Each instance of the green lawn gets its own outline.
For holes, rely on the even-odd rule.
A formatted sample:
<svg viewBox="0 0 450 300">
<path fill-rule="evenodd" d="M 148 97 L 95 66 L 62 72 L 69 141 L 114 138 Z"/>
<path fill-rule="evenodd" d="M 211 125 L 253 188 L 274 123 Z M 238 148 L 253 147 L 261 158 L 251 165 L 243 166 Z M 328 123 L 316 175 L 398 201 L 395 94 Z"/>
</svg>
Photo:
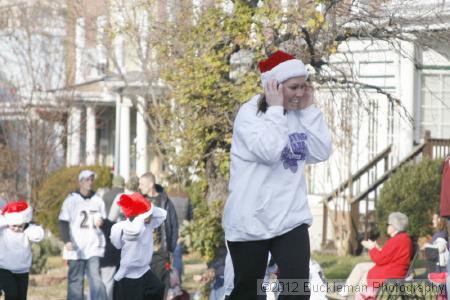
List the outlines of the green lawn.
<svg viewBox="0 0 450 300">
<path fill-rule="evenodd" d="M 67 280 L 65 276 L 67 275 L 67 267 L 65 266 L 61 256 L 48 257 L 47 266 L 48 271 L 45 274 L 31 275 L 30 280 L 28 294 L 28 299 L 33 300 L 65 300 L 66 298 Z M 184 259 L 185 265 L 185 273 L 183 277 L 183 288 L 192 294 L 200 288 L 199 283 L 194 281 L 194 276 L 203 274 L 206 269 L 206 264 L 202 262 L 200 258 L 194 255 L 185 255 Z M 4 300 L 3 297 L 0 296 L 0 300 Z M 87 291 L 87 283 L 85 291 Z"/>
<path fill-rule="evenodd" d="M 45 274 L 35 275 L 31 275 L 29 288 L 28 299 L 35 300 L 64 300 L 66 296 L 67 279 L 60 279 L 67 274 L 67 268 L 64 264 L 60 256 L 50 257 L 47 262 L 48 270 Z M 357 263 L 362 262 L 371 261 L 367 254 L 356 257 L 354 256 L 340 256 L 334 255 L 317 253 L 316 251 L 312 256 L 321 266 L 327 279 L 343 279 L 347 278 L 352 269 Z M 196 291 L 200 289 L 200 283 L 194 280 L 194 275 L 202 275 L 206 269 L 206 264 L 196 255 L 189 254 L 184 256 L 185 268 L 185 273 L 183 277 L 183 288 L 192 294 Z M 416 263 L 416 275 L 424 271 L 425 260 L 419 259 Z M 1 296 L 0 300 L 4 300 Z M 56 281 L 49 281 L 53 279 Z"/>
<path fill-rule="evenodd" d="M 371 261 L 367 253 L 360 256 L 340 256 L 329 254 L 323 254 L 315 252 L 312 254 L 312 258 L 318 262 L 321 266 L 324 272 L 325 278 L 330 279 L 346 279 L 355 265 L 360 262 L 369 262 Z M 423 258 L 416 259 L 415 268 L 415 274 L 422 274 L 425 270 L 425 266 L 426 262 Z"/>
<path fill-rule="evenodd" d="M 369 262 L 370 260 L 369 255 L 353 256 L 340 256 L 329 254 L 323 254 L 316 252 L 312 253 L 312 258 L 318 262 L 322 268 L 324 274 L 327 279 L 343 279 L 347 278 L 353 268 L 357 263 L 362 262 Z"/>
</svg>

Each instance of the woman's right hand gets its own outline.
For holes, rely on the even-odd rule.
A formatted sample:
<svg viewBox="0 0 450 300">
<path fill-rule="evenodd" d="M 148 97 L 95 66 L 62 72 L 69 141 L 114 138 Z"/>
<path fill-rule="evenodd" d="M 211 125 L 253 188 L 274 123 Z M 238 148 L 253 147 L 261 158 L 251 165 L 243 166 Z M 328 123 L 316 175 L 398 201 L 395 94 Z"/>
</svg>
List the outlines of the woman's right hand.
<svg viewBox="0 0 450 300">
<path fill-rule="evenodd" d="M 282 106 L 284 105 L 282 89 L 282 84 L 277 84 L 279 83 L 275 80 L 268 80 L 264 88 L 265 95 L 268 106 Z"/>
<path fill-rule="evenodd" d="M 362 246 L 367 249 L 370 250 L 371 250 L 377 246 L 375 241 L 370 240 L 365 240 L 361 242 Z"/>
</svg>

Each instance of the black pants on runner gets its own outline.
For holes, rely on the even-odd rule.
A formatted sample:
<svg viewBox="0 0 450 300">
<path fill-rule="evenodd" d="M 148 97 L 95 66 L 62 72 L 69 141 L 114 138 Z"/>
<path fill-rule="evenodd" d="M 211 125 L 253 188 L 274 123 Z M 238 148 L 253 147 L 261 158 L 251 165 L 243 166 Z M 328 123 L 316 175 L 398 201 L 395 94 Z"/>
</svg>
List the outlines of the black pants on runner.
<svg viewBox="0 0 450 300">
<path fill-rule="evenodd" d="M 0 268 L 0 290 L 4 291 L 5 300 L 27 300 L 27 295 L 29 275 L 28 273 L 19 274 L 13 273 L 8 270 Z"/>
<path fill-rule="evenodd" d="M 113 298 L 115 300 L 163 300 L 164 292 L 164 286 L 159 279 L 155 276 L 151 270 L 149 270 L 141 277 L 136 279 L 124 278 L 119 281 L 115 281 L 114 285 Z"/>
<path fill-rule="evenodd" d="M 299 279 L 297 288 L 294 289 L 292 283 L 290 287 L 296 295 L 279 295 L 278 300 L 295 299 L 308 300 L 310 295 L 309 289 L 304 290 L 304 285 L 309 278 L 310 245 L 309 241 L 308 226 L 303 224 L 282 235 L 267 240 L 236 242 L 227 241 L 228 246 L 232 260 L 234 271 L 234 288 L 228 299 L 233 300 L 254 300 L 265 299 L 265 295 L 261 295 L 257 296 L 257 279 L 263 279 L 265 274 L 269 251 L 278 266 L 279 274 L 279 279 Z"/>
<path fill-rule="evenodd" d="M 164 291 L 164 298 L 166 297 L 168 290 L 170 287 L 170 270 L 166 269 L 168 264 L 170 265 L 170 253 L 167 251 L 158 250 L 160 251 L 154 251 L 153 253 L 152 260 L 150 266 L 152 271 L 157 278 L 161 281 L 165 288 Z"/>
</svg>

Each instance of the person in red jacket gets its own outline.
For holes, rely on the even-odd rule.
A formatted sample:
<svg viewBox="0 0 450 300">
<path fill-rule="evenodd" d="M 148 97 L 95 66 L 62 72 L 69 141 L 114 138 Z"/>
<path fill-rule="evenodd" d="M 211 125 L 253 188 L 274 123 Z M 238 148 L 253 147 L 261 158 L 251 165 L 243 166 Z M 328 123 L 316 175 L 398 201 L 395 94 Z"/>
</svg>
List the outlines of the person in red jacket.
<svg viewBox="0 0 450 300">
<path fill-rule="evenodd" d="M 406 276 L 413 253 L 413 246 L 411 238 L 405 231 L 408 225 L 408 218 L 405 214 L 398 212 L 393 212 L 388 216 L 387 233 L 391 238 L 387 240 L 383 247 L 378 246 L 375 241 L 367 240 L 362 242 L 362 245 L 369 250 L 369 256 L 373 262 L 360 263 L 355 266 L 348 278 L 345 285 L 340 293 L 340 297 L 345 297 L 356 292 L 364 291 L 366 287 L 377 288 L 387 279 L 394 278 L 403 278 Z"/>
<path fill-rule="evenodd" d="M 450 217 L 450 154 L 449 154 L 444 161 L 441 167 L 442 179 L 440 199 L 440 213 L 441 217 Z"/>
<path fill-rule="evenodd" d="M 442 165 L 440 170 L 442 174 L 441 188 L 440 201 L 440 213 L 441 217 L 446 217 L 450 220 L 450 154 L 448 154 Z M 447 275 L 446 284 L 447 294 L 450 295 L 450 258 L 447 262 Z M 448 224 L 450 225 L 450 221 Z"/>
</svg>

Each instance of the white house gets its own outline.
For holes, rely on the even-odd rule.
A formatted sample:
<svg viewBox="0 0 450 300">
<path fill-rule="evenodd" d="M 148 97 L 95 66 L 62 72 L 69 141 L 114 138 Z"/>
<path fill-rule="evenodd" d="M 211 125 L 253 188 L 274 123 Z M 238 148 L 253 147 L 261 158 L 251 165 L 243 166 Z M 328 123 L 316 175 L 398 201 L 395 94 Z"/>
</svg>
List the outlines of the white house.
<svg viewBox="0 0 450 300">
<path fill-rule="evenodd" d="M 45 174 L 42 169 L 51 169 L 59 166 L 64 163 L 63 156 L 64 150 L 60 142 L 64 127 L 60 117 L 56 118 L 49 118 L 49 112 L 61 116 L 65 111 L 50 97 L 46 97 L 44 90 L 61 88 L 65 85 L 64 58 L 61 54 L 64 50 L 65 31 L 64 6 L 58 1 L 2 1 L 0 5 L 0 63 L 2 67 L 0 71 L 0 144 L 7 143 L 19 159 L 9 158 L 3 156 L 0 160 L 7 164 L 8 171 L 2 173 L 2 185 L 0 193 L 11 193 L 12 188 L 3 185 L 7 180 L 15 181 L 18 189 L 17 193 L 30 196 L 33 179 L 40 174 Z M 9 175 L 4 173 L 15 173 Z"/>
<path fill-rule="evenodd" d="M 311 229 L 311 234 L 313 249 L 320 249 L 324 229 L 322 221 L 323 196 L 328 194 L 387 148 L 391 149 L 388 161 L 389 168 L 400 162 L 423 141 L 426 129 L 430 131 L 433 138 L 450 139 L 450 2 L 430 1 L 394 1 L 388 5 L 380 8 L 388 10 L 390 15 L 401 19 L 405 26 L 401 29 L 410 42 L 398 39 L 380 40 L 375 38 L 353 39 L 340 45 L 336 54 L 330 57 L 330 67 L 324 70 L 324 76 L 331 76 L 339 80 L 347 80 L 363 83 L 350 90 L 339 88 L 335 85 L 324 85 L 320 87 L 317 96 L 318 102 L 329 116 L 329 120 L 336 129 L 334 133 L 335 151 L 327 163 L 312 167 L 309 180 L 310 193 L 317 196 L 310 199 L 310 203 L 317 216 Z M 352 194 L 346 196 L 351 198 L 364 191 L 387 171 L 382 160 L 381 165 L 366 172 L 366 178 L 353 183 Z M 367 214 L 374 209 L 373 199 L 377 196 L 372 193 L 359 203 L 359 212 Z M 338 200 L 328 203 L 330 210 L 349 210 L 349 205 L 343 197 L 340 205 Z M 328 225 L 327 232 L 327 242 L 335 242 L 336 234 Z M 433 153 L 436 158 L 450 152 L 448 146 L 439 153 Z M 389 99 L 386 94 L 392 95 L 393 99 Z"/>
</svg>

